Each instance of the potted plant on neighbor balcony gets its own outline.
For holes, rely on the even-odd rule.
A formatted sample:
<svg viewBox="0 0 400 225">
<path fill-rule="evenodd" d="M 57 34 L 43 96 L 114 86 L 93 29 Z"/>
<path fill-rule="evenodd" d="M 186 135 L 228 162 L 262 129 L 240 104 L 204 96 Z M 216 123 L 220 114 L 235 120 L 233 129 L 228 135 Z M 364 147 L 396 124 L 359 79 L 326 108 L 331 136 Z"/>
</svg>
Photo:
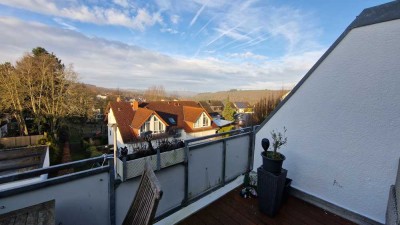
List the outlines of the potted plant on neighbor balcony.
<svg viewBox="0 0 400 225">
<path fill-rule="evenodd" d="M 273 142 L 272 141 L 272 146 L 273 150 L 272 151 L 268 151 L 269 146 L 270 148 L 270 143 L 268 139 L 266 138 L 262 139 L 262 146 L 264 150 L 261 154 L 263 159 L 263 167 L 266 171 L 274 173 L 280 173 L 282 168 L 283 161 L 285 160 L 285 156 L 277 151 L 287 143 L 287 138 L 285 135 L 287 130 L 285 126 L 282 132 L 272 130 L 271 134 Z"/>
</svg>

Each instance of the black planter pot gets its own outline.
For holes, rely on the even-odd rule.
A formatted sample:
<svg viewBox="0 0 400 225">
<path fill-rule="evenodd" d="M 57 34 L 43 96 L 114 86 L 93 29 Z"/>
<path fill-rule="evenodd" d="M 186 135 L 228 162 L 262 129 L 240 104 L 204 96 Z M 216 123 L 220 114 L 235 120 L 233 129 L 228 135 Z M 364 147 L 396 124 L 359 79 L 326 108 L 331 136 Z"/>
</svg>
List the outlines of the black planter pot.
<svg viewBox="0 0 400 225">
<path fill-rule="evenodd" d="M 268 158 L 265 154 L 265 152 L 262 152 L 261 155 L 263 159 L 263 168 L 267 171 L 272 173 L 277 174 L 281 173 L 282 166 L 284 159 L 285 161 L 285 157 L 284 155 L 279 153 L 281 155 L 281 159 L 276 159 Z"/>
</svg>

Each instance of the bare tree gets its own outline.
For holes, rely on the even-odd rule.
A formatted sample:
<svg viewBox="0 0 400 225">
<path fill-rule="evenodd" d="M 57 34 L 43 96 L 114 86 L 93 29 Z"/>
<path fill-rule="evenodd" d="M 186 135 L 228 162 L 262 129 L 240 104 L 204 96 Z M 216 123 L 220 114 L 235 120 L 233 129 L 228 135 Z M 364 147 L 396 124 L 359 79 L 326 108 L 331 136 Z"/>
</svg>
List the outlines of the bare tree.
<svg viewBox="0 0 400 225">
<path fill-rule="evenodd" d="M 270 96 L 269 98 L 263 97 L 265 98 L 262 98 L 255 104 L 254 109 L 254 113 L 252 114 L 253 118 L 253 122 L 256 124 L 259 124 L 264 121 L 267 117 L 275 108 L 280 102 L 280 97 L 276 97 Z"/>
<path fill-rule="evenodd" d="M 152 86 L 147 89 L 144 94 L 144 97 L 149 101 L 158 101 L 164 99 L 166 96 L 166 92 L 163 86 L 161 85 L 157 86 Z"/>
<path fill-rule="evenodd" d="M 0 100 L 0 109 L 7 112 L 11 113 L 18 123 L 19 129 L 21 135 L 28 135 L 28 130 L 23 116 L 23 112 L 25 108 L 24 102 L 25 100 L 25 95 L 24 90 L 20 88 L 24 82 L 17 76 L 15 76 L 15 68 L 9 63 L 5 63 L 0 65 L 0 82 L 3 86 L 0 90 L 1 99 Z"/>
<path fill-rule="evenodd" d="M 1 76 L 2 82 L 7 84 L 3 101 L 2 106 L 11 109 L 14 113 L 19 112 L 19 115 L 15 115 L 18 121 L 21 116 L 20 126 L 25 126 L 24 135 L 28 133 L 23 120 L 23 113 L 27 113 L 35 117 L 36 121 L 46 121 L 50 126 L 50 132 L 55 133 L 59 125 L 60 120 L 68 116 L 88 116 L 92 111 L 93 103 L 93 99 L 83 85 L 77 83 L 77 75 L 72 66 L 65 67 L 61 62 L 54 54 L 49 54 L 44 48 L 35 48 L 32 54 L 27 54 L 17 61 L 15 67 L 2 65 Z M 7 106 L 8 101 L 13 103 Z"/>
</svg>

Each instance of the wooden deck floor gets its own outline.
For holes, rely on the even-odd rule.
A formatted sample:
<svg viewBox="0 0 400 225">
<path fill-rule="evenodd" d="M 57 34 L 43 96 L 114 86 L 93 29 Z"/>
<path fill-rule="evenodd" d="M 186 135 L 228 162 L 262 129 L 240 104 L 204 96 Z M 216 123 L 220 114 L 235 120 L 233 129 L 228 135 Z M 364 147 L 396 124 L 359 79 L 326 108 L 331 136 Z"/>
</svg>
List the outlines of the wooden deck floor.
<svg viewBox="0 0 400 225">
<path fill-rule="evenodd" d="M 258 204 L 257 199 L 245 199 L 239 196 L 239 188 L 232 191 L 215 202 L 187 218 L 179 223 L 181 225 L 215 225 L 224 224 L 235 225 L 239 224 L 254 225 L 262 224 L 275 225 L 315 225 L 328 225 L 332 224 L 349 225 L 356 224 L 351 222 L 317 207 L 292 196 L 287 201 L 282 207 L 277 215 L 273 219 L 261 213 L 258 209 Z"/>
</svg>

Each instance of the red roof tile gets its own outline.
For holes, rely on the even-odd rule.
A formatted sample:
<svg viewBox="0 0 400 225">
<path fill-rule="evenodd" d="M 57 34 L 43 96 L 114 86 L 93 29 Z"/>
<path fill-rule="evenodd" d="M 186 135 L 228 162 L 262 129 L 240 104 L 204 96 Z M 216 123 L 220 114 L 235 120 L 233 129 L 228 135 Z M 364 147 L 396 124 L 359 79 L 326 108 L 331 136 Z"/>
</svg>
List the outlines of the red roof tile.
<svg viewBox="0 0 400 225">
<path fill-rule="evenodd" d="M 161 116 L 156 113 L 155 111 L 144 108 L 138 108 L 137 110 L 133 110 L 131 104 L 127 102 L 110 102 L 108 108 L 109 109 L 111 108 L 113 112 L 120 132 L 124 143 L 128 143 L 137 140 L 137 135 L 132 128 L 139 129 L 146 122 L 151 115 L 155 115 L 168 127 L 168 123 L 163 120 Z"/>
<path fill-rule="evenodd" d="M 201 115 L 201 114 L 206 111 L 203 108 L 187 106 L 183 106 L 183 109 L 184 121 L 187 121 L 195 123 Z"/>
<path fill-rule="evenodd" d="M 215 129 L 216 128 L 214 123 L 212 123 L 211 127 L 200 128 L 192 128 L 185 122 L 190 122 L 195 123 L 200 116 L 202 112 L 206 113 L 210 119 L 212 118 L 197 102 L 191 101 L 157 101 L 153 102 L 144 103 L 140 104 L 140 107 L 144 107 L 155 111 L 170 125 L 178 128 L 183 129 L 187 132 L 195 132 L 199 131 Z"/>
<path fill-rule="evenodd" d="M 135 114 L 129 102 L 110 102 L 108 108 L 111 108 L 117 123 L 118 128 L 123 139 L 124 143 L 131 142 L 135 140 L 135 136 L 131 127 L 130 126 L 134 117 Z"/>
</svg>

